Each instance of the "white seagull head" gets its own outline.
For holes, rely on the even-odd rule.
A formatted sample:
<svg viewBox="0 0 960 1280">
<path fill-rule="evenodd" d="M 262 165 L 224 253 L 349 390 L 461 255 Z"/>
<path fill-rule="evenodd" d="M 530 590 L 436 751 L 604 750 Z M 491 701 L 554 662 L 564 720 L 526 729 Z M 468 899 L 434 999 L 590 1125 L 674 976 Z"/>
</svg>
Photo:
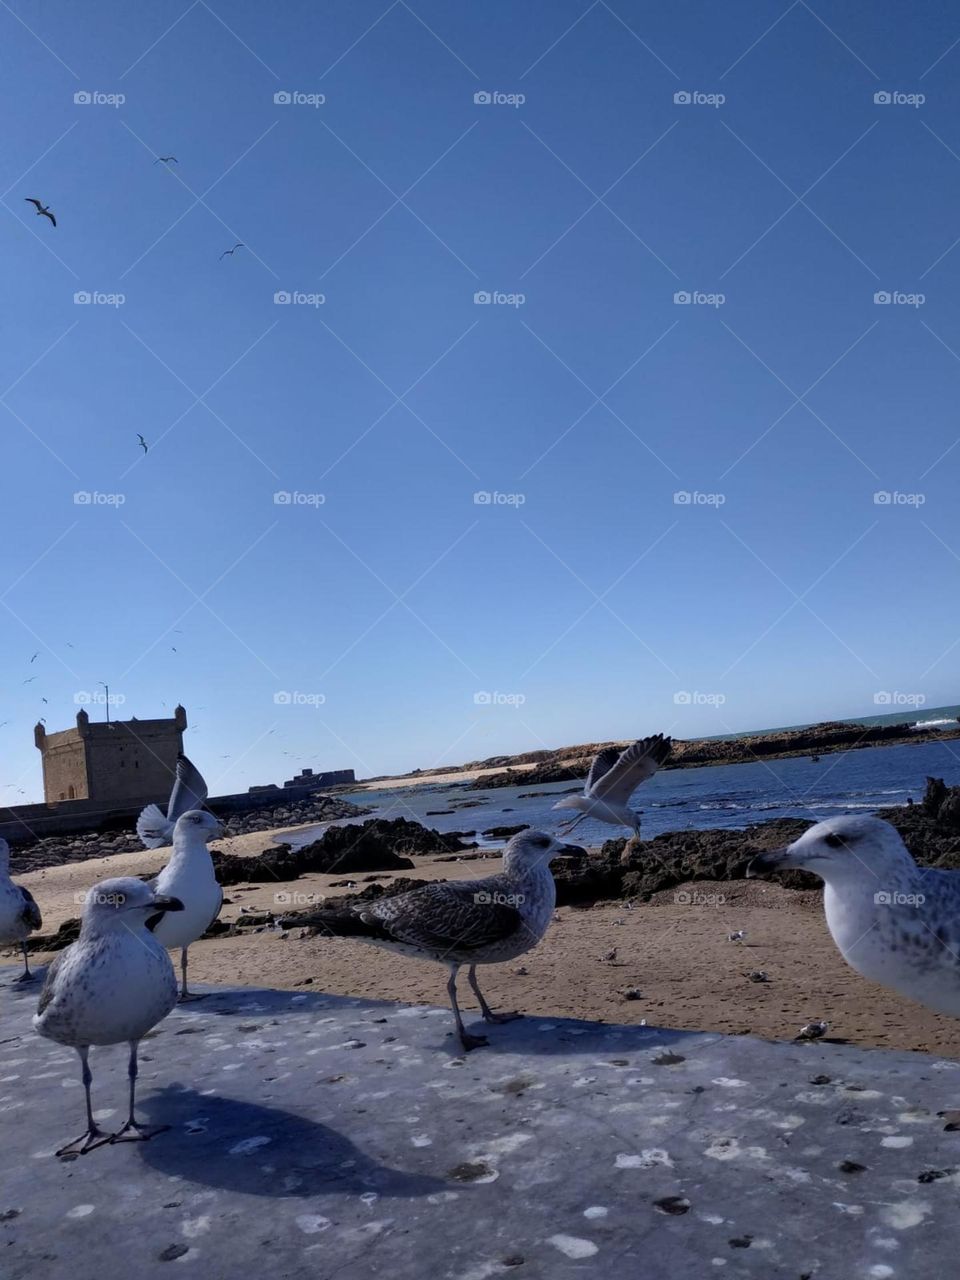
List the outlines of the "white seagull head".
<svg viewBox="0 0 960 1280">
<path fill-rule="evenodd" d="M 527 830 L 517 834 L 509 841 L 504 853 L 504 870 L 508 872 L 523 872 L 541 865 L 548 866 L 554 859 L 563 858 L 575 862 L 583 861 L 586 852 L 579 846 L 565 843 L 540 830 Z"/>
<path fill-rule="evenodd" d="M 117 877 L 99 882 L 84 894 L 82 915 L 84 930 L 100 934 L 115 930 L 135 930 L 145 927 L 153 920 L 166 912 L 184 910 L 179 899 L 156 894 L 150 885 L 134 877 Z"/>
<path fill-rule="evenodd" d="M 222 835 L 222 826 L 219 820 L 212 814 L 205 810 L 195 810 L 186 811 L 177 821 L 174 828 L 174 841 L 178 838 L 195 840 L 199 838 L 205 843 Z"/>
<path fill-rule="evenodd" d="M 896 829 L 881 819 L 869 816 L 845 816 L 820 822 L 809 829 L 784 849 L 761 854 L 753 859 L 747 869 L 748 876 L 790 869 L 803 869 L 814 873 L 829 883 L 866 877 L 871 879 L 911 871 L 915 863 Z"/>
</svg>

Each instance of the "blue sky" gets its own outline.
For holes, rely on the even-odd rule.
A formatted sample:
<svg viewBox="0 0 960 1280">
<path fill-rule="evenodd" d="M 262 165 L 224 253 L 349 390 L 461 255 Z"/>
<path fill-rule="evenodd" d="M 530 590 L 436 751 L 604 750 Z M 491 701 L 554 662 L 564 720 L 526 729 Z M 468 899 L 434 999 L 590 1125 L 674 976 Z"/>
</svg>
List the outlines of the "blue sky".
<svg viewBox="0 0 960 1280">
<path fill-rule="evenodd" d="M 219 792 L 289 777 L 301 767 L 355 767 L 359 776 L 659 730 L 690 736 L 877 711 L 877 692 L 956 703 L 960 342 L 960 22 L 947 4 L 668 4 L 543 0 L 522 4 L 166 2 L 145 6 L 14 1 L 0 11 L 0 92 L 5 116 L 0 217 L 6 298 L 0 365 L 4 460 L 0 650 L 6 675 L 0 743 L 2 798 L 41 797 L 33 722 L 65 728 L 101 680 L 124 699 L 113 714 L 143 718 L 188 707 L 187 749 Z M 28 195 L 50 204 L 59 225 L 34 214 Z"/>
</svg>

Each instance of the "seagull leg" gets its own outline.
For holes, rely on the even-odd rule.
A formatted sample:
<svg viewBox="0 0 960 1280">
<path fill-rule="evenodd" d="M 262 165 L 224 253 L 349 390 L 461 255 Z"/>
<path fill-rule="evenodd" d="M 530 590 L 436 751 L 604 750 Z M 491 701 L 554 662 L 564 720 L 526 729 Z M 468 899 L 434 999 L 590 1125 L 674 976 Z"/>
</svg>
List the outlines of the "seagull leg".
<svg viewBox="0 0 960 1280">
<path fill-rule="evenodd" d="M 578 817 L 571 822 L 558 829 L 564 836 L 568 836 L 572 830 L 589 815 L 586 813 L 581 813 Z"/>
<path fill-rule="evenodd" d="M 198 994 L 190 993 L 188 989 L 187 978 L 188 956 L 188 948 L 184 946 L 181 950 L 181 989 L 178 1002 L 183 1003 L 198 1000 L 205 998 L 205 994 Z"/>
<path fill-rule="evenodd" d="M 24 961 L 24 973 L 16 980 L 19 982 L 29 982 L 33 980 L 34 976 L 29 967 L 28 950 L 26 940 L 21 942 Z"/>
<path fill-rule="evenodd" d="M 145 1141 L 160 1133 L 170 1129 L 168 1124 L 149 1129 L 139 1124 L 135 1118 L 135 1095 L 138 1070 L 138 1041 L 131 1041 L 128 1065 L 129 1091 L 129 1113 L 127 1121 L 120 1130 L 109 1138 L 110 1143 L 125 1141 Z"/>
<path fill-rule="evenodd" d="M 476 965 L 470 965 L 468 972 L 468 979 L 480 1005 L 482 1016 L 485 1021 L 491 1023 L 503 1023 L 515 1020 L 523 1016 L 520 1012 L 495 1013 L 488 1005 L 479 987 L 476 975 Z"/>
<path fill-rule="evenodd" d="M 91 1091 L 92 1075 L 88 1062 L 89 1045 L 77 1048 L 82 1064 L 82 1078 L 85 1091 L 87 1120 L 87 1131 L 55 1152 L 56 1157 L 81 1155 L 109 1141 L 111 1137 L 98 1128 L 92 1113 Z"/>
<path fill-rule="evenodd" d="M 457 1001 L 456 988 L 456 980 L 460 964 L 452 964 L 447 989 L 456 1023 L 458 1036 L 465 1052 L 487 1044 L 487 1037 L 472 1035 L 465 1030 Z"/>
</svg>

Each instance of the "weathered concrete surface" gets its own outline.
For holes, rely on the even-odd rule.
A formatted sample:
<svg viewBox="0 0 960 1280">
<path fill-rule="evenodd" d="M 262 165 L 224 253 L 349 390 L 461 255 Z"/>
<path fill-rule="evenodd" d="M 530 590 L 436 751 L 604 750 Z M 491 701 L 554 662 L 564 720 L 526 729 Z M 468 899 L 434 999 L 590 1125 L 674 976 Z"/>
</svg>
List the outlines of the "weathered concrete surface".
<svg viewBox="0 0 960 1280">
<path fill-rule="evenodd" d="M 224 990 L 174 1012 L 142 1049 L 141 1116 L 173 1127 L 148 1143 L 107 1146 L 72 1161 L 57 1160 L 52 1151 L 82 1129 L 82 1093 L 76 1056 L 36 1037 L 29 1026 L 37 992 L 11 988 L 12 967 L 0 971 L 0 1277 L 4 1280 L 106 1280 L 162 1276 L 293 1278 L 474 1280 L 582 1277 L 701 1280 L 711 1276 L 833 1280 L 938 1279 L 957 1274 L 960 1133 L 945 1132 L 937 1111 L 960 1104 L 960 1064 L 920 1056 L 568 1021 L 531 1019 L 491 1029 L 491 1046 L 464 1059 L 455 1055 L 447 1011 L 279 991 Z M 125 1105 L 125 1053 L 121 1047 L 93 1051 L 95 1103 L 107 1128 L 120 1127 Z"/>
</svg>

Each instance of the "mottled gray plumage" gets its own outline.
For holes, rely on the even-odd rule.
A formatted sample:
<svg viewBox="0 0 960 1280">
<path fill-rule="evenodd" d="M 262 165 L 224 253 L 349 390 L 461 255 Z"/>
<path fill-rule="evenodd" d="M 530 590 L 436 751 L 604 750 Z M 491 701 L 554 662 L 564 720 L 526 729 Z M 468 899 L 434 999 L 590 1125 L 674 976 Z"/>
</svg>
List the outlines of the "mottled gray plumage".
<svg viewBox="0 0 960 1280">
<path fill-rule="evenodd" d="M 24 960 L 24 970 L 20 981 L 28 981 L 31 977 L 28 955 L 27 939 L 31 933 L 42 927 L 42 917 L 39 907 L 29 891 L 11 880 L 9 873 L 9 846 L 6 840 L 0 838 L 0 947 L 20 945 Z"/>
</svg>

